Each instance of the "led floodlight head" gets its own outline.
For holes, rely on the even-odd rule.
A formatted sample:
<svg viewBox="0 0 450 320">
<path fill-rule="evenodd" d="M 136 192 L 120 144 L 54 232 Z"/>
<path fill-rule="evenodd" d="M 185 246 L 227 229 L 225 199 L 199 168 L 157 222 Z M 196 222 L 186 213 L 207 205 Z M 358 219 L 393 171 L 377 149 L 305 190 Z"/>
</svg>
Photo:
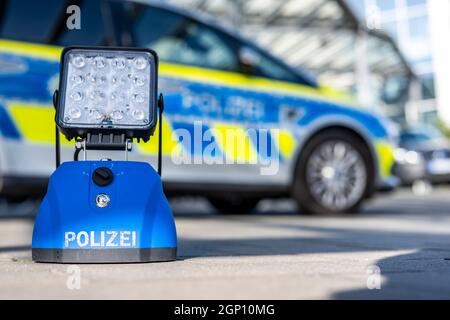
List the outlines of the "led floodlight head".
<svg viewBox="0 0 450 320">
<path fill-rule="evenodd" d="M 77 137 L 85 138 L 88 133 L 104 133 L 125 134 L 126 138 L 137 138 L 147 141 L 154 131 L 157 120 L 157 71 L 158 59 L 156 53 L 150 49 L 122 48 L 68 47 L 62 52 L 59 90 L 56 117 L 56 122 L 62 133 L 70 140 Z"/>
</svg>

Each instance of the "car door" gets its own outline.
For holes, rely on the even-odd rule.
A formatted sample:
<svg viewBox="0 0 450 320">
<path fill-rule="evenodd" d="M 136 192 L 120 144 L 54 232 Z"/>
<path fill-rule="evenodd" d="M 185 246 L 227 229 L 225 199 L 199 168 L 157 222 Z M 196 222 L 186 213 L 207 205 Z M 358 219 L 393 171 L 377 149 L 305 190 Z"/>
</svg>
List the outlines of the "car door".
<svg viewBox="0 0 450 320">
<path fill-rule="evenodd" d="M 238 54 L 242 43 L 239 40 L 219 29 L 164 7 L 129 3 L 125 5 L 126 16 L 130 21 L 130 33 L 135 46 L 153 48 L 160 57 L 160 91 L 166 95 L 166 114 L 164 144 L 164 155 L 173 159 L 165 162 L 166 179 L 186 182 L 231 183 L 242 184 L 242 182 L 257 183 L 260 172 L 258 165 L 258 136 L 261 125 L 269 122 L 267 116 L 273 115 L 273 96 L 247 87 L 254 82 L 252 75 L 243 74 Z M 156 145 L 151 143 L 140 147 L 146 152 L 155 153 Z M 182 146 L 182 155 L 174 160 L 174 154 L 180 153 L 178 146 Z"/>
</svg>

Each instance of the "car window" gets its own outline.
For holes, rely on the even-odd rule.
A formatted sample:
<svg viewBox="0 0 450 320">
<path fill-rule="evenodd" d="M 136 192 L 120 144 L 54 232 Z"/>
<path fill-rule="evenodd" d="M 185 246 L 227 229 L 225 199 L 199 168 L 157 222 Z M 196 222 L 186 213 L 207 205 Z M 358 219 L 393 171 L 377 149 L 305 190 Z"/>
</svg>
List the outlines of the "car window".
<svg viewBox="0 0 450 320">
<path fill-rule="evenodd" d="M 57 26 L 60 17 L 65 11 L 66 5 L 65 1 L 57 0 L 40 1 L 28 0 L 6 0 L 3 5 L 2 20 L 0 24 L 1 30 L 1 37 L 15 40 L 31 42 L 46 43 L 51 34 L 53 29 Z"/>
<path fill-rule="evenodd" d="M 285 66 L 278 62 L 274 59 L 268 56 L 256 49 L 244 46 L 242 49 L 250 51 L 253 57 L 253 65 L 251 70 L 251 74 L 256 76 L 263 77 L 271 79 L 292 82 L 302 82 L 300 76 Z"/>
<path fill-rule="evenodd" d="M 67 20 L 71 14 L 66 14 L 66 9 L 71 3 L 71 1 L 52 0 L 41 1 L 29 0 L 8 0 L 3 4 L 2 17 L 0 24 L 0 34 L 2 38 L 22 41 L 65 46 L 70 45 L 100 45 L 105 44 L 105 33 L 101 10 L 101 1 L 97 0 L 86 0 L 78 1 L 77 5 L 80 7 L 81 17 L 81 29 L 77 29 L 69 30 L 66 25 Z"/>
<path fill-rule="evenodd" d="M 428 126 L 430 127 L 425 127 L 414 129 L 416 130 L 403 131 L 400 136 L 400 140 L 403 142 L 423 142 L 432 140 L 437 139 L 443 139 L 444 135 L 437 128 Z"/>
<path fill-rule="evenodd" d="M 103 19 L 102 20 L 101 2 L 97 0 L 84 0 L 79 3 L 81 14 L 81 29 L 77 30 L 77 29 L 70 30 L 65 25 L 61 28 L 60 32 L 55 35 L 51 41 L 55 44 L 63 46 L 74 45 L 106 45 L 106 37 Z"/>
<path fill-rule="evenodd" d="M 161 60 L 176 63 L 199 66 L 208 68 L 231 71 L 238 71 L 238 65 L 236 52 L 232 41 L 228 36 L 214 29 L 185 17 L 166 10 L 149 6 L 139 6 L 138 9 L 134 8 L 131 29 L 132 36 L 135 42 L 136 46 L 151 48 L 157 52 Z"/>
<path fill-rule="evenodd" d="M 428 141 L 433 139 L 433 137 L 423 133 L 402 133 L 400 137 L 401 142 L 406 143 L 423 142 Z"/>
</svg>

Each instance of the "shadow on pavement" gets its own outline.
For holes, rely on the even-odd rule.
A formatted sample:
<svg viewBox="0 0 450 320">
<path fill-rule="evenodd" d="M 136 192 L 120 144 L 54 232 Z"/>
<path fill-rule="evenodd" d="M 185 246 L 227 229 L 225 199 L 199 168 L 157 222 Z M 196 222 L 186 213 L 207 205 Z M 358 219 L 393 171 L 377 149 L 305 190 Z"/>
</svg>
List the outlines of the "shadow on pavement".
<svg viewBox="0 0 450 320">
<path fill-rule="evenodd" d="M 272 223 L 259 223 L 258 228 L 283 228 L 309 233 L 313 231 L 314 235 L 301 236 L 252 238 L 226 238 L 220 239 L 208 238 L 204 239 L 186 238 L 181 234 L 179 240 L 180 254 L 187 257 L 212 256 L 237 256 L 270 255 L 305 254 L 312 253 L 329 253 L 390 250 L 427 249 L 447 252 L 448 256 L 443 254 L 442 259 L 450 257 L 450 236 L 446 234 L 416 233 L 393 231 L 376 231 L 372 229 L 362 229 L 338 228 Z"/>
<path fill-rule="evenodd" d="M 440 299 L 450 299 L 450 262 L 442 257 L 450 257 L 450 250 L 439 250 L 425 249 L 409 254 L 401 255 L 380 260 L 376 264 L 380 269 L 383 280 L 380 289 L 369 290 L 368 288 L 339 292 L 333 295 L 332 299 L 346 300 L 367 299 Z"/>
<path fill-rule="evenodd" d="M 318 233 L 313 237 L 309 236 L 301 237 L 269 237 L 265 238 L 203 239 L 179 238 L 179 255 L 187 260 L 198 257 L 211 257 L 270 256 L 333 253 L 359 253 L 380 251 L 409 250 L 414 253 L 394 256 L 381 260 L 375 263 L 381 270 L 383 281 L 381 290 L 370 290 L 364 287 L 359 290 L 338 292 L 332 298 L 337 299 L 437 299 L 450 298 L 450 261 L 445 259 L 450 257 L 450 238 L 448 234 L 417 233 L 390 231 L 379 231 L 359 229 L 315 227 L 284 224 L 271 224 L 271 228 L 283 228 Z M 345 261 L 336 261 L 336 266 L 343 265 Z M 365 275 L 366 270 L 362 270 L 359 274 Z"/>
<path fill-rule="evenodd" d="M 21 251 L 30 251 L 31 249 L 31 245 L 23 245 L 21 246 L 14 246 L 0 247 L 0 253 L 16 252 Z"/>
<path fill-rule="evenodd" d="M 201 234 L 202 238 L 179 236 L 179 258 L 187 260 L 202 257 L 217 257 L 274 256 L 331 253 L 358 253 L 382 251 L 387 252 L 392 251 L 392 256 L 377 261 L 376 265 L 380 268 L 383 279 L 381 290 L 369 290 L 361 285 L 361 289 L 337 292 L 332 298 L 339 299 L 417 299 L 450 298 L 450 261 L 444 259 L 450 258 L 450 233 L 433 233 L 425 228 L 420 232 L 403 231 L 398 228 L 389 228 L 389 222 L 396 220 L 397 226 L 402 222 L 394 218 L 399 214 L 406 224 L 413 219 L 418 227 L 421 221 L 428 221 L 448 223 L 450 215 L 450 201 L 443 197 L 431 197 L 425 201 L 421 198 L 414 198 L 409 195 L 375 201 L 358 216 L 345 215 L 341 217 L 319 217 L 308 217 L 297 215 L 295 210 L 273 210 L 259 211 L 249 216 L 224 216 L 211 214 L 210 207 L 199 213 L 193 208 L 180 213 L 174 210 L 178 221 L 192 220 L 217 222 L 213 228 L 221 228 L 222 223 L 232 222 L 246 224 L 254 233 L 233 233 L 233 227 L 229 225 L 223 228 L 228 228 L 218 236 L 213 230 L 206 229 Z M 31 250 L 29 246 L 0 246 L 0 253 Z M 384 219 L 379 229 L 365 224 L 365 219 L 371 223 L 378 217 Z M 32 224 L 33 216 L 15 216 L 12 218 L 29 219 Z M 406 254 L 395 254 L 400 250 L 411 252 Z M 331 258 L 327 258 L 326 264 L 334 263 Z M 343 262 L 336 259 L 336 267 Z M 385 219 L 389 214 L 393 220 Z M 283 216 L 289 219 L 275 219 Z M 5 215 L 1 219 L 10 219 Z M 354 256 L 363 259 L 363 255 Z"/>
<path fill-rule="evenodd" d="M 8 215 L 2 214 L 4 215 L 0 215 L 0 223 L 3 219 L 4 221 L 9 220 L 28 220 L 32 222 L 34 221 L 35 216 L 30 214 L 31 215 Z"/>
</svg>

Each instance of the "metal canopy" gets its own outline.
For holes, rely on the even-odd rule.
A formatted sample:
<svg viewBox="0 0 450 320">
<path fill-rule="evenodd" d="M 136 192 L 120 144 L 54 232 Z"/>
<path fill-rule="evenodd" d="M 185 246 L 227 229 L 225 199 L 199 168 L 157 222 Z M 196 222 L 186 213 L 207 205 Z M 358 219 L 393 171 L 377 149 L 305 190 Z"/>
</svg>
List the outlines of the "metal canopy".
<svg viewBox="0 0 450 320">
<path fill-rule="evenodd" d="M 378 30 L 370 30 L 361 22 L 357 18 L 349 8 L 344 0 L 183 0 L 166 0 L 168 2 L 180 5 L 185 8 L 195 9 L 219 17 L 233 28 L 239 28 L 248 38 L 252 39 L 293 66 L 304 69 L 314 74 L 319 80 L 335 87 L 351 91 L 359 95 L 357 87 L 363 85 L 361 78 L 367 78 L 364 73 L 370 74 L 371 90 L 381 93 L 385 79 L 395 77 L 402 77 L 410 80 L 415 78 L 414 72 L 392 39 L 386 34 Z"/>
</svg>

